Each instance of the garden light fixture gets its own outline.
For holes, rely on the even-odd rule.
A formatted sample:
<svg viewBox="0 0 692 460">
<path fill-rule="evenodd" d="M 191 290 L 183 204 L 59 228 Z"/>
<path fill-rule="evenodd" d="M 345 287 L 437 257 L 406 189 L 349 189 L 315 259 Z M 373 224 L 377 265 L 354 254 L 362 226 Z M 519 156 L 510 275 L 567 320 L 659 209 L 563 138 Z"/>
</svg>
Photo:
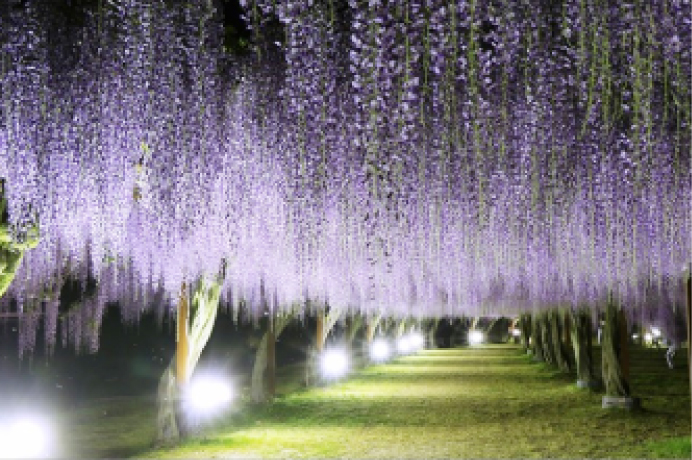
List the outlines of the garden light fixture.
<svg viewBox="0 0 692 460">
<path fill-rule="evenodd" d="M 332 348 L 324 351 L 321 356 L 320 361 L 320 365 L 323 378 L 330 380 L 337 379 L 343 376 L 348 372 L 349 366 L 349 361 L 347 352 L 340 348 Z"/>
<path fill-rule="evenodd" d="M 478 345 L 484 342 L 484 336 L 482 332 L 477 330 L 473 330 L 469 332 L 468 339 L 470 345 Z"/>
</svg>

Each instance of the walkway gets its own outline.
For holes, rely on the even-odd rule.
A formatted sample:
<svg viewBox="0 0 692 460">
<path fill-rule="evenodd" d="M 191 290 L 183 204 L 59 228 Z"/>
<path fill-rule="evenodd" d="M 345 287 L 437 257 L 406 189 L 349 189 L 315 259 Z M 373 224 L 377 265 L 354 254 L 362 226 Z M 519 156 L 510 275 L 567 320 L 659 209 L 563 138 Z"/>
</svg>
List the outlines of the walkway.
<svg viewBox="0 0 692 460">
<path fill-rule="evenodd" d="M 211 457 L 237 458 L 248 457 L 294 458 L 301 457 L 397 458 L 522 457 L 596 457 L 613 456 L 646 457 L 653 455 L 651 442 L 673 437 L 690 436 L 689 392 L 684 369 L 668 373 L 659 351 L 641 350 L 632 354 L 638 363 L 633 366 L 635 389 L 644 390 L 644 411 L 638 414 L 600 409 L 601 394 L 576 389 L 573 376 L 559 374 L 529 361 L 515 346 L 496 345 L 479 348 L 429 350 L 385 364 L 364 369 L 345 382 L 292 394 L 277 400 L 272 406 L 252 413 L 236 414 L 222 427 L 177 449 L 147 453 L 152 456 Z"/>
</svg>

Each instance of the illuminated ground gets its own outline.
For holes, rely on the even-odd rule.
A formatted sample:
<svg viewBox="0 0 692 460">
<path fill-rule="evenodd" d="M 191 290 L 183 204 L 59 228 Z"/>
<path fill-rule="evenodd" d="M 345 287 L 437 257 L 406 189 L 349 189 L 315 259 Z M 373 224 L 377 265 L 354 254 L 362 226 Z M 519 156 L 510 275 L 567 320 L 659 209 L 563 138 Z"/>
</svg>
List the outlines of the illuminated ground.
<svg viewBox="0 0 692 460">
<path fill-rule="evenodd" d="M 576 389 L 573 376 L 566 376 L 532 363 L 515 347 L 498 345 L 476 348 L 433 350 L 400 359 L 390 364 L 367 368 L 345 382 L 327 387 L 289 394 L 279 398 L 271 408 L 235 414 L 221 426 L 176 449 L 141 452 L 136 456 L 163 457 L 265 457 L 280 458 L 315 457 L 385 458 L 480 457 L 689 457 L 690 407 L 688 379 L 683 354 L 678 354 L 678 370 L 666 369 L 662 350 L 634 350 L 633 385 L 635 396 L 642 397 L 644 410 L 633 413 L 600 409 L 601 394 Z"/>
</svg>

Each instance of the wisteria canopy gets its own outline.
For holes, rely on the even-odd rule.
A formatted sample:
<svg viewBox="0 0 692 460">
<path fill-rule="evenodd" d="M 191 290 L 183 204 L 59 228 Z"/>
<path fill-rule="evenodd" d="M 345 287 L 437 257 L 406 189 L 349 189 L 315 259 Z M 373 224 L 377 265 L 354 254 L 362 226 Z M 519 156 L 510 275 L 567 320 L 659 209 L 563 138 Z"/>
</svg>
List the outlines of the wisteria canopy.
<svg viewBox="0 0 692 460">
<path fill-rule="evenodd" d="M 328 304 L 354 312 L 419 317 L 510 314 L 551 307 L 602 306 L 611 293 L 630 313 L 683 302 L 682 282 L 690 260 L 690 155 L 691 17 L 689 0 L 348 0 L 241 0 L 252 36 L 245 50 L 230 50 L 220 1 L 102 0 L 97 7 L 84 7 L 80 22 L 45 0 L 6 1 L 0 6 L 1 74 L 0 177 L 4 177 L 11 235 L 19 242 L 38 224 L 41 243 L 28 252 L 0 308 L 22 310 L 23 345 L 31 349 L 38 321 L 44 321 L 48 344 L 54 343 L 58 320 L 57 290 L 67 277 L 98 280 L 98 291 L 79 309 L 63 317 L 62 337 L 95 347 L 104 304 L 118 301 L 125 320 L 134 321 L 149 307 L 168 315 L 183 282 L 217 275 L 225 262 L 222 305 L 253 318 L 267 307 L 281 309 Z"/>
</svg>

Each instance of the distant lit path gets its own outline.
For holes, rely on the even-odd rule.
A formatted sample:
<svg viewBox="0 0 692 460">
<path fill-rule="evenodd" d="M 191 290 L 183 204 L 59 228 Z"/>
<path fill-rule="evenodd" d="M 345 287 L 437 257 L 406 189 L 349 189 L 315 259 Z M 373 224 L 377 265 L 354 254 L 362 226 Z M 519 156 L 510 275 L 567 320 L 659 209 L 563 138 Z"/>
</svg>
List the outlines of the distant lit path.
<svg viewBox="0 0 692 460">
<path fill-rule="evenodd" d="M 191 457 L 274 457 L 285 458 L 308 457 L 392 458 L 471 457 L 583 457 L 624 456 L 646 457 L 646 441 L 689 435 L 691 417 L 680 417 L 680 406 L 689 408 L 689 395 L 685 391 L 686 380 L 663 387 L 660 394 L 643 395 L 646 412 L 636 414 L 606 411 L 600 408 L 601 394 L 576 389 L 572 376 L 559 375 L 529 362 L 515 347 L 497 345 L 478 348 L 428 350 L 384 365 L 366 368 L 345 382 L 294 394 L 277 400 L 272 407 L 255 414 L 233 417 L 226 426 L 208 434 L 205 440 L 195 441 L 174 450 L 155 452 L 148 455 Z M 645 385 L 644 377 L 663 370 L 664 361 L 656 354 L 640 351 L 645 354 L 639 359 L 640 389 Z"/>
</svg>

